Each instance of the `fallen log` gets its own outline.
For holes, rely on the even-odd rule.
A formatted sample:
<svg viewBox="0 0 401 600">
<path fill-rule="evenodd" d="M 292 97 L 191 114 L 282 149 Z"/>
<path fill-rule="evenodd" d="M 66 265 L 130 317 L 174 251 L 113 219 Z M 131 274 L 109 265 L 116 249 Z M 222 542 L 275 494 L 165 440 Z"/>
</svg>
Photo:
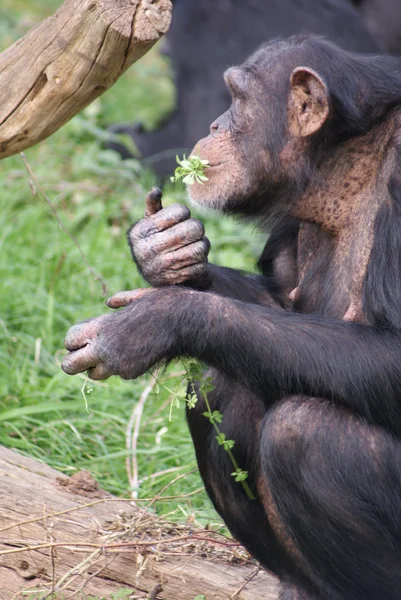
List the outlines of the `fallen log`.
<svg viewBox="0 0 401 600">
<path fill-rule="evenodd" d="M 141 58 L 170 27 L 172 5 L 170 0 L 66 0 L 57 12 L 37 25 L 22 38 L 0 55 L 0 159 L 17 153 L 48 137 L 81 110 L 110 87 L 131 64 Z"/>
<path fill-rule="evenodd" d="M 170 524 L 147 511 L 115 497 L 98 488 L 97 484 L 86 472 L 68 479 L 45 464 L 0 447 L 0 600 L 23 598 L 22 591 L 60 592 L 67 597 L 77 598 L 94 595 L 104 598 L 122 588 L 134 589 L 136 598 L 154 598 L 161 600 L 193 600 L 196 595 L 203 595 L 208 600 L 277 600 L 276 579 L 261 570 L 234 541 L 215 535 L 209 531 Z"/>
</svg>

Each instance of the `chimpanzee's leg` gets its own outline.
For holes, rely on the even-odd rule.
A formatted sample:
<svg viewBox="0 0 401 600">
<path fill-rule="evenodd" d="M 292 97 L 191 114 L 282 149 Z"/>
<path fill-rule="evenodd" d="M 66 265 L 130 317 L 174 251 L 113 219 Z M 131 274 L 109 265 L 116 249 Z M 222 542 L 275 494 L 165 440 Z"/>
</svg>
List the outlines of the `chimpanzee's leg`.
<svg viewBox="0 0 401 600">
<path fill-rule="evenodd" d="M 266 516 L 265 509 L 258 496 L 257 483 L 259 475 L 259 448 L 260 426 L 265 416 L 266 408 L 261 400 L 237 383 L 216 372 L 209 371 L 209 375 L 213 373 L 214 390 L 207 395 L 212 410 L 219 410 L 223 415 L 223 419 L 219 427 L 227 438 L 235 441 L 233 452 L 240 468 L 249 472 L 247 481 L 256 498 L 252 500 L 248 498 L 241 484 L 235 481 L 232 475 L 234 468 L 225 450 L 216 442 L 216 433 L 208 420 L 203 414 L 206 410 L 205 402 L 200 393 L 195 408 L 187 410 L 187 419 L 195 448 L 199 469 L 207 491 L 216 509 L 222 517 L 233 535 L 268 569 L 277 575 L 291 568 L 292 562 L 280 546 Z"/>
<path fill-rule="evenodd" d="M 401 441 L 381 427 L 370 425 L 350 410 L 334 405 L 330 401 L 301 397 L 293 397 L 280 402 L 268 411 L 261 426 L 259 491 L 277 538 L 297 564 L 298 568 L 313 584 L 320 594 L 317 598 L 336 600 L 401 600 Z M 292 581 L 298 581 L 294 572 L 288 574 Z"/>
</svg>

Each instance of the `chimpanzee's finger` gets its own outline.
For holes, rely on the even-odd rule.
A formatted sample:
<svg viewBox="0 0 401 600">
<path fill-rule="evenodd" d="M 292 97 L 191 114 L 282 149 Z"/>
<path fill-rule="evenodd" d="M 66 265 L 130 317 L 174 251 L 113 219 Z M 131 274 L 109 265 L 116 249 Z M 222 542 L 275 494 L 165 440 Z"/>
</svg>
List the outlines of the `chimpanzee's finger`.
<svg viewBox="0 0 401 600">
<path fill-rule="evenodd" d="M 205 232 L 203 223 L 197 219 L 191 218 L 177 224 L 165 231 L 158 233 L 144 241 L 135 248 L 143 260 L 150 260 L 164 252 L 172 252 L 195 242 L 202 240 Z"/>
<path fill-rule="evenodd" d="M 160 256 L 160 260 L 163 270 L 167 270 L 169 268 L 175 270 L 198 263 L 205 262 L 207 258 L 210 248 L 210 242 L 208 238 L 204 236 L 199 240 L 184 246 L 182 246 L 175 250 Z"/>
<path fill-rule="evenodd" d="M 75 325 L 70 328 L 64 340 L 64 344 L 67 350 L 72 351 L 77 350 L 87 344 L 91 340 L 95 339 L 99 330 L 102 317 L 92 319 L 82 322 Z"/>
<path fill-rule="evenodd" d="M 61 366 L 64 372 L 70 375 L 74 375 L 88 370 L 97 366 L 100 360 L 96 351 L 92 346 L 89 345 L 69 353 L 63 360 Z"/>
<path fill-rule="evenodd" d="M 159 187 L 154 186 L 151 191 L 147 195 L 145 203 L 146 207 L 145 213 L 145 217 L 148 217 L 159 212 L 162 208 L 162 191 Z"/>
<path fill-rule="evenodd" d="M 90 368 L 88 371 L 88 377 L 93 380 L 104 380 L 108 378 L 113 374 L 110 370 L 110 369 L 105 366 L 104 363 L 98 363 L 95 368 Z"/>
<path fill-rule="evenodd" d="M 119 292 L 107 299 L 106 304 L 109 307 L 115 309 L 127 306 L 133 302 L 139 299 L 145 295 L 150 293 L 154 293 L 154 289 L 150 288 L 143 288 L 145 289 L 140 289 L 124 291 Z"/>
<path fill-rule="evenodd" d="M 202 276 L 203 276 L 206 271 L 207 267 L 207 263 L 201 262 L 188 265 L 180 269 L 176 269 L 167 271 L 163 274 L 163 285 L 177 285 L 185 283 L 191 280 L 197 279 Z"/>
<path fill-rule="evenodd" d="M 128 235 L 129 242 L 134 245 L 137 240 L 146 238 L 152 235 L 163 231 L 177 224 L 190 218 L 190 210 L 186 206 L 178 204 L 173 204 L 146 218 L 140 220 L 129 230 Z"/>
</svg>

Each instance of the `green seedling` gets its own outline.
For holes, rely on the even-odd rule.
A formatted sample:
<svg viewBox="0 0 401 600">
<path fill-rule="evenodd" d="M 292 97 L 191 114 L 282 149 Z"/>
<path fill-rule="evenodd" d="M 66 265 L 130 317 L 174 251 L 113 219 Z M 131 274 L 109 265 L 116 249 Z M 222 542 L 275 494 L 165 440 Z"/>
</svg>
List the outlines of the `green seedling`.
<svg viewBox="0 0 401 600">
<path fill-rule="evenodd" d="M 176 160 L 179 166 L 175 170 L 174 174 L 170 179 L 173 183 L 181 181 L 185 184 L 192 185 L 196 182 L 201 184 L 209 179 L 204 173 L 205 169 L 209 167 L 209 161 L 201 158 L 195 155 L 190 155 L 187 159 L 185 153 L 182 160 L 176 155 Z"/>
</svg>

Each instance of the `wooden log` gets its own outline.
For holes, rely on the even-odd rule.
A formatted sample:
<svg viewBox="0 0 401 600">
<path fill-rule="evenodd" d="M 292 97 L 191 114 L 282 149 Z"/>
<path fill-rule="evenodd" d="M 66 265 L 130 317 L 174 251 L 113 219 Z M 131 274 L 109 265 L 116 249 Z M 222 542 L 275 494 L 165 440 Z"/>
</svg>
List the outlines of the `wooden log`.
<svg viewBox="0 0 401 600">
<path fill-rule="evenodd" d="M 0 447 L 0 600 L 23 598 L 17 593 L 31 589 L 51 591 L 61 589 L 69 597 L 79 598 L 81 593 L 106 597 L 120 588 L 133 588 L 143 598 L 160 584 L 162 591 L 156 595 L 159 600 L 193 600 L 196 595 L 204 595 L 207 600 L 277 600 L 276 579 L 249 563 L 239 566 L 226 561 L 227 549 L 222 548 L 222 560 L 217 546 L 208 554 L 209 542 L 203 540 L 201 550 L 207 558 L 201 558 L 198 551 L 188 548 L 190 536 L 178 546 L 168 539 L 178 538 L 173 526 L 163 527 L 155 516 L 99 489 L 95 481 L 86 475 L 66 479 L 49 466 Z M 195 530 L 194 534 L 204 538 L 210 535 L 206 530 Z M 187 529 L 180 529 L 178 537 L 185 537 Z M 155 539 L 149 543 L 149 535 Z"/>
<path fill-rule="evenodd" d="M 172 4 L 170 0 L 66 0 L 57 12 L 33 28 L 21 39 L 0 55 L 0 159 L 19 152 L 46 138 L 115 83 L 119 76 L 134 62 L 144 55 L 170 26 Z"/>
</svg>

